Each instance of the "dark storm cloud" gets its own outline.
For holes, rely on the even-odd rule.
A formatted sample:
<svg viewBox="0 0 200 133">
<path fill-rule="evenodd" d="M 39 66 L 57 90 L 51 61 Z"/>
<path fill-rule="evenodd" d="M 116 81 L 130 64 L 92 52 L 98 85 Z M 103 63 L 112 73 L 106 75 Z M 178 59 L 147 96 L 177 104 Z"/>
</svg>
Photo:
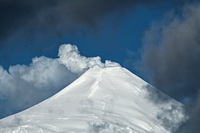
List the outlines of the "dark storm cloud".
<svg viewBox="0 0 200 133">
<path fill-rule="evenodd" d="M 45 1 L 47 0 L 34 2 L 34 0 L 28 0 L 30 1 L 23 0 L 17 1 L 19 0 L 0 0 L 0 20 L 1 18 L 0 25 L 0 39 L 4 38 L 5 37 L 18 28 L 23 25 L 27 23 L 28 23 L 29 20 L 36 15 L 38 11 L 39 11 L 43 8 L 46 8 L 53 5 L 54 4 L 53 0 L 48 2 Z"/>
<path fill-rule="evenodd" d="M 198 95 L 198 92 L 200 88 L 200 77 L 199 79 L 200 73 L 200 34 L 200 5 L 194 5 L 192 6 L 187 6 L 184 10 L 183 16 L 179 18 L 180 17 L 174 17 L 174 19 L 168 24 L 159 28 L 158 24 L 153 25 L 150 31 L 146 32 L 145 42 L 143 54 L 143 62 L 146 70 L 149 74 L 151 82 L 157 87 L 163 90 L 172 96 L 178 99 L 187 98 L 193 97 Z"/>
<path fill-rule="evenodd" d="M 44 31 L 50 31 L 53 33 L 63 35 L 63 33 L 73 32 L 78 29 L 80 32 L 80 28 L 85 26 L 90 28 L 95 29 L 100 22 L 108 15 L 113 12 L 118 11 L 119 14 L 126 10 L 131 9 L 139 4 L 144 6 L 156 5 L 157 8 L 162 2 L 158 0 L 44 0 L 40 1 L 32 0 L 0 0 L 0 20 L 1 18 L 0 25 L 0 39 L 4 39 L 10 36 L 18 30 L 24 30 L 28 33 L 32 33 Z M 174 3 L 179 4 L 184 2 L 177 0 L 176 1 L 170 2 L 171 0 L 165 3 Z"/>
<path fill-rule="evenodd" d="M 180 127 L 176 133 L 199 133 L 200 129 L 200 117 L 199 119 L 200 113 L 200 104 L 196 104 L 198 105 L 192 110 L 191 110 L 189 114 L 190 114 L 190 118 L 187 122 L 180 126 Z M 200 103 L 200 101 L 197 102 Z"/>
<path fill-rule="evenodd" d="M 32 30 L 38 30 L 42 28 L 50 29 L 55 30 L 67 30 L 71 29 L 76 28 L 76 26 L 80 24 L 82 25 L 93 26 L 97 23 L 98 19 L 102 17 L 108 13 L 118 9 L 119 8 L 125 8 L 140 2 L 142 1 L 136 0 L 127 0 L 123 1 L 119 0 L 83 0 L 44 0 L 40 1 L 30 0 L 0 0 L 0 19 L 1 17 L 0 26 L 0 38 L 3 39 L 11 34 L 15 31 L 26 26 Z"/>
<path fill-rule="evenodd" d="M 153 24 L 150 30 L 146 32 L 144 40 L 144 45 L 142 53 L 142 64 L 145 69 L 144 73 L 148 73 L 150 82 L 155 86 L 174 98 L 175 98 L 184 103 L 193 106 L 191 110 L 189 110 L 190 119 L 184 124 L 180 128 L 179 133 L 188 133 L 190 132 L 195 133 L 199 132 L 200 128 L 200 121 L 199 117 L 200 111 L 200 103 L 199 99 L 200 85 L 200 38 L 200 6 L 199 2 L 194 4 L 185 6 L 181 16 L 170 15 L 164 19 L 162 23 L 157 23 Z"/>
</svg>

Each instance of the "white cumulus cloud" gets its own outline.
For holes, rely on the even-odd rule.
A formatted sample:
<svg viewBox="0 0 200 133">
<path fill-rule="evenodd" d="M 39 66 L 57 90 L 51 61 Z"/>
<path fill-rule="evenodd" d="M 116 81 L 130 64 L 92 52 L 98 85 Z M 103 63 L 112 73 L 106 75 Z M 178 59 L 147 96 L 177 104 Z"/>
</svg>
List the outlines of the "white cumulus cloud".
<svg viewBox="0 0 200 133">
<path fill-rule="evenodd" d="M 102 67 L 115 66 L 119 66 L 119 64 L 114 62 L 108 61 L 105 62 L 105 64 L 101 62 L 101 58 L 99 56 L 95 57 L 89 57 L 81 56 L 78 50 L 77 46 L 74 45 L 64 44 L 60 46 L 58 56 L 60 57 L 59 60 L 62 64 L 64 64 L 67 68 L 73 72 L 79 73 L 84 71 L 92 67 Z"/>
<path fill-rule="evenodd" d="M 88 69 L 92 67 L 103 67 L 118 66 L 120 64 L 109 61 L 102 63 L 100 57 L 88 57 L 82 56 L 78 50 L 77 46 L 69 44 L 64 44 L 60 46 L 58 54 L 58 58 L 54 58 L 54 59 L 42 56 L 40 57 L 36 57 L 32 59 L 32 63 L 28 65 L 18 65 L 10 66 L 8 70 L 6 70 L 0 65 L 0 118 L 4 117 L 10 114 L 20 111 L 37 103 L 45 99 L 54 94 L 72 82 Z"/>
</svg>

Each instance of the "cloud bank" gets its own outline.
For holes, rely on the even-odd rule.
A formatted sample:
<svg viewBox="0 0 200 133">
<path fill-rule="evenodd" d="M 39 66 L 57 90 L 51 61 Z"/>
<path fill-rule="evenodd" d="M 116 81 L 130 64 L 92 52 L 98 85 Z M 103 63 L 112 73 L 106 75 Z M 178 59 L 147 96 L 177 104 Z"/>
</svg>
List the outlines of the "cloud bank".
<svg viewBox="0 0 200 133">
<path fill-rule="evenodd" d="M 144 40 L 144 44 L 142 53 L 142 64 L 144 67 L 144 73 L 149 74 L 149 79 L 152 84 L 166 93 L 172 97 L 186 104 L 195 107 L 190 110 L 190 120 L 181 127 L 179 133 L 186 133 L 190 132 L 195 133 L 199 132 L 200 128 L 199 127 L 200 123 L 199 114 L 200 110 L 199 107 L 200 103 L 198 99 L 199 99 L 200 86 L 200 48 L 200 3 L 194 3 L 194 4 L 188 5 L 184 7 L 181 15 L 170 15 L 163 20 L 162 22 L 158 23 L 154 23 L 149 31 L 147 31 Z"/>
<path fill-rule="evenodd" d="M 0 118 L 4 117 L 11 114 L 15 113 L 31 106 L 51 96 L 69 84 L 77 78 L 83 73 L 90 68 L 95 67 L 101 67 L 118 66 L 119 64 L 110 61 L 106 61 L 106 63 L 102 63 L 100 57 L 92 57 L 88 58 L 79 54 L 78 48 L 74 45 L 66 44 L 62 44 L 59 49 L 58 58 L 54 59 L 42 56 L 40 57 L 36 57 L 32 59 L 32 63 L 28 65 L 17 65 L 9 67 L 8 71 L 1 66 L 0 67 L 0 109 Z"/>
<path fill-rule="evenodd" d="M 70 33 L 68 32 L 73 32 L 83 26 L 87 27 L 94 28 L 98 25 L 100 21 L 109 14 L 118 10 L 124 10 L 129 9 L 133 6 L 137 5 L 139 3 L 149 3 L 145 0 L 123 0 L 125 1 L 117 0 L 108 0 L 110 1 L 104 0 L 83 0 L 85 1 L 79 0 L 74 1 L 72 0 L 45 0 L 41 1 L 29 0 L 30 1 L 24 0 L 0 0 L 0 16 L 1 20 L 0 25 L 0 38 L 2 41 L 20 29 L 27 29 L 33 33 L 37 31 L 51 31 L 57 34 L 62 34 L 65 32 Z"/>
<path fill-rule="evenodd" d="M 154 6 L 157 8 L 165 4 L 180 5 L 189 0 L 170 0 L 167 2 L 161 2 L 158 0 L 118 0 L 76 0 L 45 0 L 41 1 L 29 0 L 30 1 L 24 0 L 0 0 L 0 17 L 1 18 L 0 25 L 0 40 L 4 40 L 8 38 L 20 30 L 29 30 L 25 32 L 28 33 L 27 34 L 47 31 L 49 31 L 45 33 L 53 33 L 58 35 L 63 35 L 67 33 L 70 33 L 78 31 L 84 27 L 86 27 L 95 30 L 104 19 L 109 15 L 116 12 L 119 16 L 123 16 L 124 11 L 128 11 L 133 9 L 139 5 L 146 6 Z M 117 22 L 121 19 L 116 19 Z"/>
</svg>

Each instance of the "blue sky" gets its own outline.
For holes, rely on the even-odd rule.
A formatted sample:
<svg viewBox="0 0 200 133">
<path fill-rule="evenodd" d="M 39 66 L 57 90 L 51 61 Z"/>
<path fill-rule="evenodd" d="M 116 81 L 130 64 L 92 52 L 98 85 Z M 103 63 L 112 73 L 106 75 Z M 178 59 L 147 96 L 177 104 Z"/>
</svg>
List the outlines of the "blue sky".
<svg viewBox="0 0 200 133">
<path fill-rule="evenodd" d="M 100 56 L 103 62 L 106 60 L 117 62 L 172 97 L 187 105 L 196 107 L 200 105 L 198 101 L 199 97 L 198 95 L 200 82 L 198 78 L 200 73 L 198 69 L 200 65 L 199 61 L 200 53 L 199 41 L 198 37 L 200 33 L 199 29 L 200 25 L 198 24 L 199 20 L 200 9 L 199 3 L 194 0 L 171 0 L 167 1 L 151 0 L 150 1 L 144 0 L 127 0 L 123 1 L 117 0 L 96 0 L 98 1 L 87 0 L 83 3 L 81 0 L 73 1 L 67 1 L 45 0 L 41 2 L 21 0 L 21 1 L 4 0 L 0 2 L 0 16 L 2 21 L 0 23 L 0 71 L 1 77 L 0 84 L 0 109 L 2 109 L 0 118 L 19 111 L 32 105 L 52 95 L 67 85 L 81 74 L 65 68 L 57 62 L 58 55 L 58 50 L 61 44 L 69 43 L 77 46 L 80 52 L 80 56 L 84 58 Z M 48 86 L 36 88 L 41 81 L 32 78 L 30 73 L 36 76 L 42 76 L 46 77 L 45 73 L 35 74 L 49 66 L 47 65 L 52 65 L 48 72 L 55 71 L 58 77 L 51 77 L 50 81 L 56 79 L 66 78 L 59 86 L 57 82 L 53 85 L 55 88 Z M 16 104 L 20 106 L 14 106 L 14 101 L 18 98 L 20 94 L 26 93 L 28 86 L 29 93 L 33 92 L 38 96 L 31 103 L 29 98 L 24 98 L 25 103 L 19 99 Z M 23 76 L 29 76 L 30 81 L 24 81 Z M 17 82 L 12 84 L 9 81 Z M 65 71 L 62 76 L 62 71 Z"/>
<path fill-rule="evenodd" d="M 126 67 L 131 64 L 125 64 L 127 58 L 132 58 L 130 53 L 136 53 L 138 49 L 140 49 L 142 45 L 142 41 L 144 36 L 145 31 L 150 27 L 152 22 L 157 21 L 169 10 L 172 8 L 163 6 L 163 9 L 159 10 L 154 7 L 145 7 L 142 5 L 129 9 L 126 11 L 118 11 L 111 13 L 100 19 L 98 23 L 95 28 L 86 26 L 84 25 L 77 30 L 69 33 L 67 32 L 63 33 L 53 33 L 45 31 L 37 31 L 33 33 L 29 33 L 30 31 L 26 29 L 22 26 L 0 43 L 3 45 L 0 50 L 1 57 L 0 64 L 6 68 L 7 68 L 11 65 L 20 64 L 26 64 L 30 63 L 32 58 L 36 56 L 44 55 L 50 57 L 56 57 L 59 45 L 63 43 L 69 43 L 77 45 L 83 55 L 88 56 L 94 56 L 99 55 L 103 60 L 108 59 L 118 62 Z M 133 70 L 130 66 L 129 69 Z M 61 34 L 57 36 L 56 34 Z"/>
</svg>

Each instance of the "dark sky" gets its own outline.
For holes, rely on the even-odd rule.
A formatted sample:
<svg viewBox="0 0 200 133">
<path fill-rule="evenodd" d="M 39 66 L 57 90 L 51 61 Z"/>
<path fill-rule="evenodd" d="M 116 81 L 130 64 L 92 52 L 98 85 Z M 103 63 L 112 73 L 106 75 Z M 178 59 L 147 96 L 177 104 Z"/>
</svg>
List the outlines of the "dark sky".
<svg viewBox="0 0 200 133">
<path fill-rule="evenodd" d="M 30 73 L 38 72 L 40 68 L 44 68 L 44 62 L 49 63 L 62 71 L 56 71 L 60 80 L 63 77 L 68 77 L 69 71 L 64 76 L 59 74 L 64 70 L 63 66 L 57 65 L 55 61 L 50 59 L 42 58 L 39 63 L 34 63 L 31 58 L 45 56 L 53 59 L 57 57 L 59 46 L 64 43 L 70 43 L 75 45 L 79 48 L 81 55 L 88 57 L 100 56 L 103 61 L 108 59 L 119 63 L 149 82 L 153 85 L 167 94 L 191 108 L 192 112 L 191 119 L 179 130 L 186 130 L 195 129 L 194 133 L 200 122 L 196 117 L 199 113 L 200 69 L 200 10 L 200 4 L 194 0 L 170 0 L 166 1 L 154 0 L 77 0 L 44 0 L 40 1 L 30 0 L 0 0 L 0 63 L 1 67 L 0 72 L 1 76 L 0 81 L 0 109 L 5 108 L 1 113 L 0 118 L 21 110 L 30 106 L 53 94 L 72 81 L 72 79 L 64 81 L 62 85 L 54 84 L 56 89 L 51 91 L 46 95 L 42 95 L 47 92 L 46 90 L 31 103 L 28 99 L 26 103 L 18 102 L 19 106 L 14 107 L 13 103 L 14 99 L 24 92 L 28 86 L 34 89 L 29 91 L 30 95 L 33 90 L 36 95 L 39 92 L 37 86 L 31 86 L 39 81 L 31 80 L 27 82 L 21 80 L 22 72 L 30 71 Z M 16 82 L 16 83 L 9 85 L 10 81 Z M 192 124 L 197 127 L 191 127 Z M 74 77 L 78 76 L 74 73 Z"/>
</svg>

